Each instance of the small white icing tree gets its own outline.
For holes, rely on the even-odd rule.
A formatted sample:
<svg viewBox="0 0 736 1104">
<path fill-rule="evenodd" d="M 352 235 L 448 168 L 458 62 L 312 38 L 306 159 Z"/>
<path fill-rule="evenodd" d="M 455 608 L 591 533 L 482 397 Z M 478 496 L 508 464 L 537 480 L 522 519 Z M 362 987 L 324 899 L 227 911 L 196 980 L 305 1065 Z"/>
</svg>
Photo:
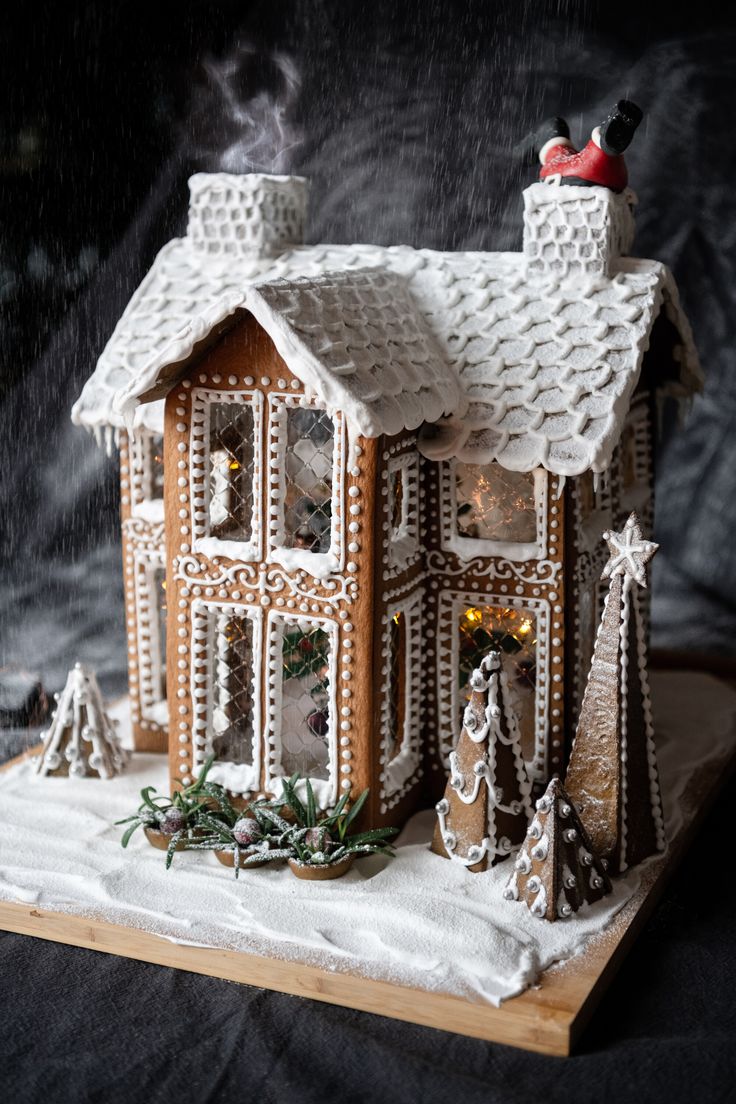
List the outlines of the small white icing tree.
<svg viewBox="0 0 736 1104">
<path fill-rule="evenodd" d="M 37 763 L 37 772 L 44 775 L 68 775 L 80 777 L 95 774 L 103 778 L 110 778 L 121 771 L 128 761 L 129 753 L 121 746 L 114 724 L 106 714 L 95 673 L 78 662 L 69 673 L 65 687 L 59 696 L 50 727 L 43 735 L 43 749 Z"/>
<path fill-rule="evenodd" d="M 659 546 L 643 538 L 638 516 L 632 512 L 621 533 L 604 532 L 611 555 L 601 576 L 610 580 L 565 782 L 566 790 L 576 806 L 597 853 L 607 860 L 611 871 L 617 874 L 665 847 L 665 834 L 654 741 L 647 668 L 647 641 L 638 588 L 647 585 L 647 565 Z"/>
<path fill-rule="evenodd" d="M 517 720 L 499 651 L 490 651 L 471 675 L 469 681 L 471 696 L 463 715 L 463 726 L 457 746 L 450 756 L 450 776 L 443 799 L 436 806 L 438 820 L 432 845 L 433 851 L 465 866 L 472 872 L 479 872 L 504 858 L 523 840 L 530 813 L 530 786 L 521 750 Z"/>
<path fill-rule="evenodd" d="M 536 803 L 536 812 L 529 826 L 524 843 L 515 861 L 513 873 L 504 891 L 506 900 L 522 900 L 534 916 L 552 921 L 569 917 L 585 903 L 593 903 L 611 891 L 611 884 L 601 860 L 597 857 L 573 804 L 557 776 L 550 781 L 545 793 Z"/>
</svg>

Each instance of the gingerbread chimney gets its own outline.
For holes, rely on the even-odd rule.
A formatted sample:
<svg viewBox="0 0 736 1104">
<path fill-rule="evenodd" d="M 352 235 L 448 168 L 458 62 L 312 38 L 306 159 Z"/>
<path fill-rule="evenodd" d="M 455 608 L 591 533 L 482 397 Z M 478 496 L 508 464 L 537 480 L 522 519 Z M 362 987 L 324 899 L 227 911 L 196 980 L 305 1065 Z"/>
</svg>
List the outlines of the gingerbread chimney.
<svg viewBox="0 0 736 1104">
<path fill-rule="evenodd" d="M 628 189 L 620 193 L 598 186 L 537 182 L 524 190 L 524 226 L 523 249 L 529 276 L 586 279 L 592 280 L 611 275 L 612 264 L 630 249 L 634 237 L 633 193 Z"/>
<path fill-rule="evenodd" d="M 292 247 L 303 243 L 307 193 L 307 179 L 296 176 L 259 174 L 199 173 L 189 178 L 190 198 L 187 236 L 194 249 L 209 256 L 230 259 L 238 257 L 266 257 L 276 255 Z"/>
</svg>

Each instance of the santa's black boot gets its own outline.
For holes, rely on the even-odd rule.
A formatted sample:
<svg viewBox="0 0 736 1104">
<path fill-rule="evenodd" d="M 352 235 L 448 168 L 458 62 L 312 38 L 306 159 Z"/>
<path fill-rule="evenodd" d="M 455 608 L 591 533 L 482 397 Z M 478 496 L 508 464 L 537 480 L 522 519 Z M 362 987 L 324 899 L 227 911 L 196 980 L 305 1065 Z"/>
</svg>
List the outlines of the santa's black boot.
<svg viewBox="0 0 736 1104">
<path fill-rule="evenodd" d="M 643 117 L 641 109 L 631 101 L 620 100 L 606 119 L 599 128 L 599 144 L 604 153 L 614 156 L 622 154 L 628 147 Z"/>
</svg>

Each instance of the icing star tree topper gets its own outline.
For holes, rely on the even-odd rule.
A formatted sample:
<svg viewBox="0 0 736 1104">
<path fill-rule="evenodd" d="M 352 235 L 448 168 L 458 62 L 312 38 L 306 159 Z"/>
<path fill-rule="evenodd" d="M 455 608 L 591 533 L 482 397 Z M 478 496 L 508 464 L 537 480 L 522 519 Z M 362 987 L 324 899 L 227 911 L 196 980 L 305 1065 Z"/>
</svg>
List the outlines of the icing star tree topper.
<svg viewBox="0 0 736 1104">
<path fill-rule="evenodd" d="M 659 545 L 644 539 L 637 514 L 632 513 L 620 533 L 609 531 L 603 534 L 611 554 L 601 576 L 609 580 L 609 588 L 599 628 L 566 778 L 566 790 L 578 810 L 596 852 L 608 861 L 610 871 L 619 873 L 665 847 L 665 836 L 648 685 L 646 632 L 638 589 L 647 586 L 647 568 Z"/>
</svg>

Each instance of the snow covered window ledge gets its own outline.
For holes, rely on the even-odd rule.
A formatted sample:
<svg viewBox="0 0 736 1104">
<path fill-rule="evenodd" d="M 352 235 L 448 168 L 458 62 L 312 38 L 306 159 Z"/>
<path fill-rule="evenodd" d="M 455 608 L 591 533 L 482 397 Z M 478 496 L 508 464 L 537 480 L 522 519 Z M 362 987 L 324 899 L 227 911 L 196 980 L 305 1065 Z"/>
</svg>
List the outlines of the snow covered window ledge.
<svg viewBox="0 0 736 1104">
<path fill-rule="evenodd" d="M 196 599 L 192 604 L 192 636 L 190 686 L 193 715 L 192 728 L 193 772 L 196 776 L 210 754 L 216 756 L 208 778 L 221 784 L 234 794 L 246 796 L 259 788 L 261 763 L 262 725 L 260 697 L 260 672 L 262 668 L 262 648 L 263 618 L 261 610 L 236 603 L 219 603 Z M 231 754 L 237 745 L 238 756 Z M 187 754 L 182 748 L 182 758 Z"/>
<path fill-rule="evenodd" d="M 309 778 L 319 804 L 324 808 L 336 803 L 338 790 L 337 717 L 337 666 L 338 624 L 328 618 L 308 617 L 270 612 L 267 623 L 269 672 L 266 775 L 265 784 L 268 791 L 280 794 L 279 780 L 297 773 Z"/>
<path fill-rule="evenodd" d="M 192 392 L 192 420 L 190 440 L 191 472 L 191 523 L 194 551 L 209 558 L 218 557 L 240 562 L 259 560 L 262 554 L 262 529 L 261 518 L 262 474 L 261 447 L 263 420 L 263 395 L 257 391 L 221 391 L 199 388 Z"/>
<path fill-rule="evenodd" d="M 271 392 L 269 396 L 269 497 L 268 562 L 277 563 L 289 572 L 301 570 L 316 578 L 323 578 L 342 568 L 343 467 L 346 450 L 344 420 L 339 413 L 331 414 L 318 405 L 299 396 Z"/>
<path fill-rule="evenodd" d="M 442 543 L 445 550 L 455 553 L 463 561 L 479 556 L 522 562 L 545 558 L 547 551 L 547 516 L 548 482 L 547 472 L 541 467 L 529 472 L 511 472 L 495 462 L 483 465 L 472 465 L 453 460 L 442 465 Z"/>
</svg>

